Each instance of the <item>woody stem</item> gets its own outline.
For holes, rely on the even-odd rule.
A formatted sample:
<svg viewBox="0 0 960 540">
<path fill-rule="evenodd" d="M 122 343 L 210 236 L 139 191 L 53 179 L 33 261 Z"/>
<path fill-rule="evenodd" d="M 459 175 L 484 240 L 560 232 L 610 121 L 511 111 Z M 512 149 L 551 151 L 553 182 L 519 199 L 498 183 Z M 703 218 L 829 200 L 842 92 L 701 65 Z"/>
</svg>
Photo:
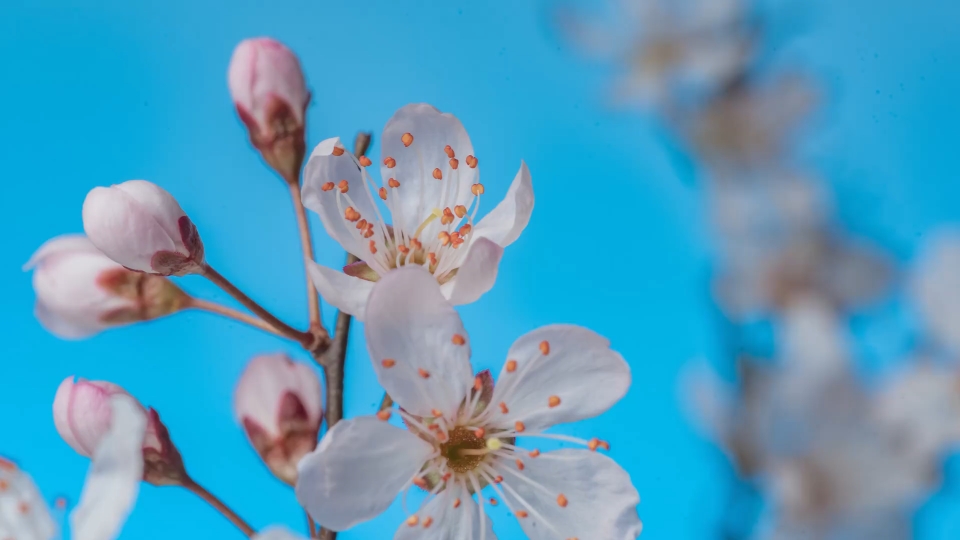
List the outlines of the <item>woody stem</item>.
<svg viewBox="0 0 960 540">
<path fill-rule="evenodd" d="M 252 537 L 257 533 L 252 527 L 217 497 L 191 479 L 187 478 L 182 485 L 187 489 L 199 497 L 222 514 L 248 537 Z"/>
<path fill-rule="evenodd" d="M 189 297 L 184 307 L 196 309 L 220 315 L 246 324 L 278 336 L 285 337 L 273 327 L 259 318 L 220 304 L 196 298 Z"/>
<path fill-rule="evenodd" d="M 298 224 L 305 267 L 314 260 L 314 255 L 308 218 L 302 199 L 301 188 L 299 182 L 288 182 Z M 319 299 L 316 288 L 308 274 L 306 277 L 308 306 L 311 327 L 323 329 Z"/>
</svg>

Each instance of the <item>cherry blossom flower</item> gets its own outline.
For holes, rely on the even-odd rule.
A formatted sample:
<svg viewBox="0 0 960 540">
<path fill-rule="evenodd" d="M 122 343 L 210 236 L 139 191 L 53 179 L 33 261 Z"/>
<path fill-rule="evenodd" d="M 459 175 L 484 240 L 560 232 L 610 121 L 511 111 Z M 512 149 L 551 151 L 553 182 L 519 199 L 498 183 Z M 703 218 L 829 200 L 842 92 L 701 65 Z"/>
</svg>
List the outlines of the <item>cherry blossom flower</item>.
<svg viewBox="0 0 960 540">
<path fill-rule="evenodd" d="M 11 461 L 0 456 L 0 539 L 13 538 L 17 540 L 52 540 L 57 534 L 57 528 L 46 502 L 29 475 L 20 469 Z"/>
<path fill-rule="evenodd" d="M 604 338 L 582 327 L 554 324 L 529 333 L 514 342 L 488 403 L 483 403 L 483 380 L 474 376 L 470 362 L 470 340 L 457 313 L 441 293 L 432 275 L 420 268 L 402 268 L 382 276 L 369 298 L 365 336 L 379 381 L 399 405 L 408 430 L 386 423 L 389 412 L 343 421 L 333 426 L 315 451 L 301 460 L 296 491 L 299 501 L 319 523 L 334 530 L 344 530 L 383 512 L 399 494 L 416 484 L 429 492 L 428 500 L 399 527 L 396 539 L 494 539 L 481 491 L 487 486 L 513 513 L 528 536 L 535 540 L 604 538 L 614 540 L 636 539 L 642 528 L 636 509 L 640 499 L 625 470 L 597 450 L 610 448 L 606 442 L 545 433 L 553 425 L 578 421 L 603 413 L 624 396 L 632 380 L 628 365 Z M 587 448 L 545 451 L 516 444 L 520 440 L 540 438 L 572 442 Z"/>
<path fill-rule="evenodd" d="M 85 231 L 91 242 L 107 256 L 129 269 L 161 275 L 183 275 L 200 272 L 204 259 L 204 248 L 196 227 L 173 197 L 161 187 L 144 180 L 131 180 L 114 186 L 93 188 L 88 194 L 83 205 L 83 221 Z"/>
<path fill-rule="evenodd" d="M 479 181 L 479 163 L 470 140 L 459 119 L 425 104 L 411 104 L 399 109 L 386 125 L 381 138 L 382 186 L 378 188 L 367 171 L 372 162 L 366 157 L 357 158 L 345 149 L 338 138 L 326 139 L 315 148 L 306 166 L 302 202 L 319 215 L 329 235 L 362 261 L 345 267 L 343 272 L 310 263 L 310 275 L 322 296 L 334 306 L 362 320 L 367 299 L 376 281 L 393 269 L 408 265 L 422 266 L 435 276 L 445 297 L 456 305 L 473 302 L 493 286 L 503 249 L 515 241 L 528 223 L 535 202 L 528 168 L 523 162 L 503 201 L 477 222 L 484 186 Z"/>
<path fill-rule="evenodd" d="M 128 270 L 105 255 L 83 235 L 62 235 L 45 242 L 34 254 L 23 269 L 34 269 L 33 286 L 37 296 L 35 314 L 43 326 L 58 337 L 69 339 L 85 338 L 110 327 L 156 318 L 175 312 L 183 306 L 185 294 L 164 277 Z"/>
<path fill-rule="evenodd" d="M 264 37 L 244 40 L 236 48 L 231 59 L 228 72 L 228 86 L 239 116 L 248 129 L 251 142 L 262 154 L 266 162 L 291 183 L 299 180 L 299 174 L 305 152 L 304 130 L 305 122 L 305 111 L 310 98 L 299 61 L 294 53 L 284 45 L 276 40 Z"/>
<path fill-rule="evenodd" d="M 250 362 L 242 375 L 235 392 L 234 411 L 248 438 L 266 464 L 277 477 L 291 485 L 295 485 L 297 464 L 304 455 L 315 449 L 323 413 L 321 384 L 315 372 L 309 366 L 294 362 L 284 354 L 260 355 Z"/>
<path fill-rule="evenodd" d="M 926 326 L 927 333 L 937 343 L 944 346 L 953 354 L 960 353 L 960 293 L 960 231 L 953 229 L 945 229 L 930 235 L 914 268 L 911 283 L 911 291 L 914 302 Z"/>
</svg>

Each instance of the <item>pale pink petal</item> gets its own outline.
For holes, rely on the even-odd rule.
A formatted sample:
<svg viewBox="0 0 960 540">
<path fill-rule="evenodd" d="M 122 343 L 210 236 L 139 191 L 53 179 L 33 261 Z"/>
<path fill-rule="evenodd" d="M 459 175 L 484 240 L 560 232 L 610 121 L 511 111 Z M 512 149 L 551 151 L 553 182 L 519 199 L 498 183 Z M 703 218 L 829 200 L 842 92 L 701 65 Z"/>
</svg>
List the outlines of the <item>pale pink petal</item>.
<svg viewBox="0 0 960 540">
<path fill-rule="evenodd" d="M 431 416 L 433 410 L 438 410 L 452 418 L 473 384 L 474 377 L 470 362 L 470 347 L 469 338 L 457 313 L 443 296 L 433 276 L 420 267 L 403 267 L 388 273 L 378 281 L 372 292 L 367 306 L 365 332 L 369 353 L 380 383 L 397 403 L 412 413 L 421 416 Z"/>
<path fill-rule="evenodd" d="M 571 538 L 590 539 L 635 540 L 643 529 L 636 508 L 640 501 L 639 495 L 627 472 L 606 455 L 585 450 L 565 449 L 541 454 L 537 459 L 527 459 L 522 474 L 540 487 L 518 478 L 514 473 L 517 469 L 511 464 L 504 464 L 502 489 L 510 506 L 515 510 L 526 510 L 530 515 L 518 521 L 530 540 L 553 540 Z M 560 494 L 565 498 L 566 506 L 558 504 Z"/>
<path fill-rule="evenodd" d="M 572 325 L 549 325 L 530 332 L 517 340 L 508 352 L 508 360 L 497 381 L 491 403 L 505 403 L 509 413 L 494 411 L 492 419 L 493 424 L 507 428 L 511 427 L 521 420 L 529 431 L 544 430 L 552 425 L 573 422 L 596 416 L 607 410 L 625 395 L 630 385 L 631 375 L 629 367 L 620 354 L 611 350 L 607 339 L 585 328 Z"/>
<path fill-rule="evenodd" d="M 280 413 L 285 396 L 292 393 L 303 406 L 308 416 L 307 422 L 319 426 L 322 413 L 322 393 L 320 381 L 315 371 L 308 365 L 293 361 L 283 353 L 256 356 L 246 367 L 236 387 L 234 398 L 234 412 L 241 425 L 246 417 L 264 429 L 268 436 L 275 437 L 281 434 Z"/>
<path fill-rule="evenodd" d="M 406 232 L 415 231 L 435 209 L 469 204 L 473 197 L 470 188 L 479 179 L 479 168 L 471 168 L 466 163 L 467 156 L 474 154 L 470 138 L 458 119 L 450 113 L 442 113 L 431 105 L 422 103 L 407 105 L 399 109 L 387 123 L 381 139 L 381 172 L 383 184 L 386 188 L 391 177 L 400 182 L 400 188 L 390 189 L 393 204 L 399 205 L 399 212 L 394 211 L 394 226 L 399 226 Z M 459 163 L 456 169 L 451 168 L 449 155 L 444 150 L 449 145 Z M 403 136 L 407 133 L 411 134 L 414 140 L 408 147 L 403 143 Z M 395 167 L 389 168 L 382 161 L 389 157 L 396 161 Z M 442 180 L 435 179 L 433 175 L 434 168 L 441 170 Z"/>
<path fill-rule="evenodd" d="M 481 531 L 481 519 L 479 506 L 461 483 L 455 481 L 454 485 L 443 490 L 417 513 L 418 521 L 415 527 L 404 522 L 397 530 L 393 540 L 480 540 L 497 540 L 489 516 L 485 514 L 482 522 L 485 531 Z M 460 504 L 454 507 L 455 499 L 460 499 Z M 424 523 L 429 523 L 429 527 L 424 527 Z"/>
<path fill-rule="evenodd" d="M 117 395 L 110 400 L 112 416 L 111 428 L 96 449 L 78 505 L 71 514 L 71 537 L 75 540 L 112 540 L 117 537 L 135 503 L 143 473 L 142 445 L 147 425 L 147 418 L 139 404 L 129 396 Z"/>
<path fill-rule="evenodd" d="M 449 287 L 444 293 L 452 304 L 457 305 L 467 304 L 475 301 L 492 288 L 495 282 L 498 268 L 504 249 L 488 238 L 479 238 L 470 243 L 468 251 L 455 277 L 448 283 Z"/>
<path fill-rule="evenodd" d="M 359 321 L 365 320 L 365 312 L 369 296 L 374 287 L 374 282 L 350 276 L 342 272 L 315 263 L 307 260 L 307 271 L 318 291 L 325 301 L 342 311 L 350 314 Z"/>
<path fill-rule="evenodd" d="M 317 449 L 303 458 L 299 463 L 296 495 L 299 502 L 317 522 L 332 530 L 341 531 L 377 516 L 388 507 L 407 483 L 420 469 L 433 451 L 433 447 L 410 432 L 384 422 L 372 415 L 339 422 L 325 435 Z"/>
<path fill-rule="evenodd" d="M 491 211 L 478 222 L 474 232 L 474 236 L 488 238 L 505 248 L 515 241 L 527 225 L 530 219 L 534 205 L 534 197 L 530 173 L 525 162 L 521 166 L 504 199 Z"/>
<path fill-rule="evenodd" d="M 262 127 L 268 120 L 267 116 L 271 98 L 276 98 L 288 105 L 291 111 L 299 122 L 303 122 L 303 114 L 309 98 L 300 64 L 295 54 L 283 44 L 271 38 L 255 38 L 242 41 L 236 48 L 230 62 L 228 72 L 228 86 L 234 102 L 257 121 Z"/>
<path fill-rule="evenodd" d="M 0 481 L 5 486 L 0 491 L 0 539 L 12 538 L 18 540 L 51 540 L 57 536 L 57 527 L 46 503 L 30 476 L 0 456 Z"/>
</svg>

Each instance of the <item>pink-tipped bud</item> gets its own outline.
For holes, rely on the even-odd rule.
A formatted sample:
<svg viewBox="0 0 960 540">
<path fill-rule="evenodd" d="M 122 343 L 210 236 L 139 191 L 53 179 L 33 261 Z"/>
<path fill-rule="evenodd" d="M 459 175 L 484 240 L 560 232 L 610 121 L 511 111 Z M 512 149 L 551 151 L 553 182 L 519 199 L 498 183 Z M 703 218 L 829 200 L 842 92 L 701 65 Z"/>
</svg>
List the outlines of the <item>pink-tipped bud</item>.
<svg viewBox="0 0 960 540">
<path fill-rule="evenodd" d="M 196 228 L 173 197 L 159 186 L 145 180 L 131 180 L 114 186 L 93 188 L 88 194 L 83 205 L 83 218 L 84 228 L 91 242 L 106 255 L 118 263 L 130 269 L 155 274 L 180 276 L 201 271 L 204 258 L 204 248 Z"/>
<path fill-rule="evenodd" d="M 248 129 L 251 142 L 261 153 L 266 162 L 289 182 L 298 182 L 300 169 L 305 153 L 304 127 L 305 123 L 305 111 L 310 98 L 299 61 L 294 53 L 280 42 L 269 38 L 257 38 L 242 41 L 236 48 L 231 59 L 228 74 L 228 86 L 240 118 Z"/>
<path fill-rule="evenodd" d="M 55 335 L 67 339 L 88 337 L 106 328 L 155 318 L 172 313 L 184 306 L 186 295 L 166 278 L 128 270 L 103 254 L 83 235 L 63 235 L 47 241 L 34 254 L 24 268 L 34 269 L 33 284 L 37 298 L 34 312 L 42 325 Z"/>
<path fill-rule="evenodd" d="M 72 376 L 63 381 L 56 392 L 53 405 L 54 423 L 59 434 L 75 451 L 84 456 L 91 458 L 100 441 L 111 427 L 111 397 L 118 395 L 130 395 L 123 388 L 110 382 L 76 379 Z M 144 480 L 155 485 L 181 484 L 187 477 L 180 454 L 172 442 L 156 411 L 143 409 L 141 404 L 141 409 L 147 417 L 147 426 L 143 444 Z"/>
<path fill-rule="evenodd" d="M 309 366 L 294 362 L 283 354 L 257 356 L 251 361 L 245 370 L 236 388 L 234 406 L 236 417 L 243 427 L 251 443 L 269 468 L 279 478 L 292 486 L 297 482 L 297 464 L 304 455 L 315 449 L 322 416 L 322 394 L 319 378 Z"/>
</svg>

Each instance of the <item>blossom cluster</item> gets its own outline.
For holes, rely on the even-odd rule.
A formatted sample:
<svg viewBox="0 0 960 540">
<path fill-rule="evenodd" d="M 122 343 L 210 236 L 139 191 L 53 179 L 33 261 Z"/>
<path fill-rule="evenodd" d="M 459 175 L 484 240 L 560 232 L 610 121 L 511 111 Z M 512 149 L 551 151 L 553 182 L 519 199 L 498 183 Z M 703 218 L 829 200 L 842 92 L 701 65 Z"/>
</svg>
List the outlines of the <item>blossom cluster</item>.
<svg viewBox="0 0 960 540">
<path fill-rule="evenodd" d="M 47 330 L 65 339 L 85 338 L 115 327 L 168 316 L 191 308 L 233 318 L 301 345 L 317 367 L 279 353 L 258 355 L 249 362 L 235 388 L 235 418 L 269 471 L 292 488 L 311 519 L 308 537 L 329 538 L 377 515 L 414 487 L 427 495 L 397 528 L 395 539 L 496 539 L 486 507 L 503 501 L 529 538 L 542 540 L 585 539 L 630 540 L 640 535 L 639 496 L 627 472 L 606 454 L 611 442 L 549 433 L 550 427 L 598 416 L 619 401 L 631 386 L 631 368 L 603 336 L 574 325 L 548 325 L 521 336 L 507 352 L 499 377 L 472 369 L 470 337 L 453 306 L 474 302 L 494 286 L 500 260 L 531 220 L 534 198 L 530 170 L 522 162 L 503 200 L 488 206 L 480 174 L 480 158 L 460 120 L 427 104 L 404 105 L 388 120 L 382 132 L 379 182 L 367 154 L 370 135 L 361 135 L 351 150 L 337 136 L 323 140 L 307 154 L 306 123 L 310 94 L 298 59 L 286 46 L 270 38 L 256 38 L 239 43 L 229 64 L 228 87 L 252 145 L 291 191 L 303 243 L 310 325 L 305 331 L 285 323 L 215 270 L 205 251 L 200 231 L 174 196 L 153 182 L 137 179 L 90 190 L 82 206 L 84 234 L 62 235 L 43 244 L 25 266 L 33 271 L 37 318 Z M 81 540 L 111 540 L 118 535 L 136 499 L 140 482 L 185 488 L 210 503 L 249 537 L 278 540 L 298 537 L 282 527 L 257 531 L 195 480 L 156 409 L 144 406 L 118 384 L 68 376 L 53 395 L 53 423 L 66 444 L 93 461 L 80 501 L 70 514 L 71 537 Z M 0 539 L 49 540 L 59 535 L 54 518 L 28 475 L 4 459 L 0 463 Z M 383 406 L 363 416 L 342 420 L 345 346 L 351 316 L 362 322 L 367 351 L 385 395 Z M 326 231 L 349 255 L 343 269 L 315 264 L 307 209 L 316 214 Z M 176 285 L 174 278 L 194 274 L 212 281 L 244 307 L 244 311 L 192 296 Z M 340 311 L 330 332 L 321 320 L 318 295 Z M 537 440 L 560 441 L 575 447 L 541 452 Z"/>
<path fill-rule="evenodd" d="M 763 501 L 747 512 L 729 511 L 721 520 L 719 538 L 911 539 L 913 518 L 919 508 L 940 486 L 945 456 L 960 443 L 959 304 L 960 238 L 954 231 L 935 235 L 914 265 L 900 269 L 882 249 L 843 230 L 825 182 L 797 157 L 795 140 L 820 97 L 814 78 L 776 58 L 762 3 L 746 0 L 612 1 L 616 21 L 592 21 L 578 14 L 560 19 L 574 42 L 615 62 L 620 74 L 615 93 L 619 105 L 638 106 L 664 123 L 697 163 L 716 242 L 712 299 L 720 314 L 722 338 L 729 352 L 712 367 L 698 365 L 684 387 L 697 412 L 695 420 L 730 459 L 738 478 L 734 496 L 759 492 Z M 851 320 L 858 315 L 869 315 L 876 303 L 893 298 L 924 322 L 914 339 L 918 345 L 891 369 L 869 371 L 859 357 Z"/>
</svg>

